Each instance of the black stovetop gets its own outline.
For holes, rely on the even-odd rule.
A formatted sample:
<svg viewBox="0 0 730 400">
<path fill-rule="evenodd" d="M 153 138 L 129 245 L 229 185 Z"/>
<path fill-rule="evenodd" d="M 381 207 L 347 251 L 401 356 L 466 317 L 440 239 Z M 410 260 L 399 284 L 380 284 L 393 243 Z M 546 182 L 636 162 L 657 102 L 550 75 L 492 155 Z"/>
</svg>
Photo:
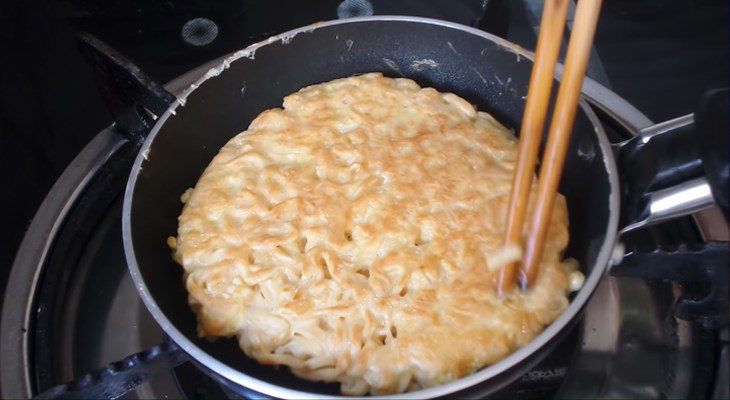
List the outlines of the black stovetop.
<svg viewBox="0 0 730 400">
<path fill-rule="evenodd" d="M 0 169 L 7 187 L 0 203 L 4 210 L 0 232 L 0 283 L 2 287 L 22 234 L 48 189 L 82 147 L 112 121 L 95 89 L 93 77 L 77 51 L 74 35 L 79 31 L 91 32 L 127 56 L 159 82 L 166 82 L 201 64 L 279 32 L 320 20 L 334 19 L 341 15 L 368 11 L 359 1 L 225 1 L 215 2 L 100 2 L 78 1 L 5 2 L 0 7 L 0 31 L 6 56 L 0 66 Z M 80 198 L 62 229 L 44 273 L 35 327 L 33 363 L 36 384 L 42 389 L 163 340 L 136 297 L 131 310 L 125 299 L 136 295 L 128 277 L 121 248 L 119 200 L 130 161 L 118 153 L 95 176 L 91 191 Z M 708 88 L 728 85 L 728 1 L 648 0 L 606 0 L 589 75 L 629 100 L 652 119 L 661 120 L 691 112 L 700 95 Z M 690 283 L 679 289 L 668 282 L 646 282 L 629 278 L 615 278 L 626 296 L 653 304 L 652 315 L 620 316 L 629 339 L 620 345 L 647 350 L 626 353 L 646 360 L 615 359 L 614 382 L 591 380 L 591 384 L 611 386 L 611 397 L 659 397 L 676 394 L 705 397 L 713 391 L 718 347 L 717 333 L 692 323 L 680 329 L 672 316 L 673 290 L 702 293 L 708 288 Z M 528 48 L 533 48 L 539 11 L 535 10 L 536 1 L 479 0 L 377 1 L 369 1 L 375 14 L 417 15 L 445 19 L 490 30 Z M 545 398 L 555 394 L 570 372 L 567 367 L 589 322 L 584 322 L 542 364 L 503 392 L 506 397 Z M 163 393 L 184 393 L 191 398 L 217 398 L 221 389 L 188 363 L 163 380 L 136 394 L 149 397 Z M 689 219 L 646 232 L 636 243 L 670 246 L 699 239 Z M 678 389 L 672 365 L 687 361 L 692 381 Z M 681 353 L 676 339 L 681 329 L 691 329 L 695 342 L 690 353 Z M 114 336 L 128 334 L 128 321 L 134 321 L 136 331 L 152 331 L 128 342 Z M 585 372 L 593 372 L 595 358 L 587 357 Z M 645 304 L 636 304 L 635 310 L 644 310 Z M 618 139 L 626 133 L 613 132 Z"/>
</svg>

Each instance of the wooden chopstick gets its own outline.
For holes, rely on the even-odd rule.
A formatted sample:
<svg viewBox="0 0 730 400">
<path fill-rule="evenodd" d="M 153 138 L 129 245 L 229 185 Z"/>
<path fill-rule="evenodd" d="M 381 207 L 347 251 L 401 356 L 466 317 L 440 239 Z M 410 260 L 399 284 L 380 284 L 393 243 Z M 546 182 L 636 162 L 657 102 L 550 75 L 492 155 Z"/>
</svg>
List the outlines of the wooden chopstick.
<svg viewBox="0 0 730 400">
<path fill-rule="evenodd" d="M 525 217 L 529 201 L 530 190 L 552 88 L 555 68 L 561 45 L 568 7 L 569 0 L 547 0 L 544 6 L 535 55 L 519 139 L 518 155 L 509 204 L 504 241 L 504 246 L 521 246 L 521 239 Z M 512 262 L 501 267 L 497 287 L 501 294 L 515 286 L 516 263 Z"/>
<path fill-rule="evenodd" d="M 523 283 L 525 287 L 534 281 L 537 276 L 555 200 L 574 123 L 584 77 L 587 67 L 600 10 L 601 0 L 580 0 L 577 6 L 575 19 L 569 42 L 564 70 L 552 119 L 545 151 L 538 181 L 537 196 L 523 259 L 524 277 Z"/>
</svg>

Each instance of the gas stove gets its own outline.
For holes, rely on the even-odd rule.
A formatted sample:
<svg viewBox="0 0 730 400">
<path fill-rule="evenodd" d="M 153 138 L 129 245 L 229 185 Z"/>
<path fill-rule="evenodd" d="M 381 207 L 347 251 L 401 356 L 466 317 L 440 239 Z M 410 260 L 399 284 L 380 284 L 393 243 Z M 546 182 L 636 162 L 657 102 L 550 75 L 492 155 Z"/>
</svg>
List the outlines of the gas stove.
<svg viewBox="0 0 730 400">
<path fill-rule="evenodd" d="M 41 205 L 23 239 L 10 272 L 4 296 L 0 345 L 4 365 L 0 374 L 0 393 L 7 398 L 32 397 L 54 386 L 97 370 L 88 380 L 107 380 L 112 386 L 120 374 L 152 375 L 150 379 L 128 393 L 123 398 L 241 398 L 241 394 L 222 386 L 189 362 L 140 366 L 139 359 L 164 350 L 165 337 L 143 305 L 127 272 L 121 236 L 121 205 L 125 185 L 135 154 L 111 126 L 98 132 L 61 175 Z M 537 365 L 522 376 L 495 389 L 490 397 L 527 399 L 552 398 L 728 398 L 728 362 L 727 285 L 722 292 L 722 279 L 727 283 L 727 267 L 690 265 L 701 272 L 676 276 L 652 272 L 639 257 L 628 256 L 606 276 L 591 300 L 580 323 Z M 467 1 L 446 5 L 442 1 L 397 7 L 389 2 L 351 0 L 319 3 L 301 16 L 301 25 L 314 20 L 373 14 L 411 14 L 448 19 L 493 32 L 529 48 L 534 47 L 534 24 L 540 14 L 535 2 Z M 213 6 L 196 16 L 187 10 L 179 11 L 180 40 L 168 43 L 167 61 L 150 66 L 152 76 L 174 76 L 180 65 L 196 65 L 295 26 L 277 19 L 278 23 L 247 17 L 245 27 L 236 27 L 236 17 L 264 12 L 231 5 Z M 624 238 L 628 253 L 693 248 L 708 240 L 727 240 L 727 226 L 717 209 L 642 230 Z M 625 140 L 652 121 L 611 89 L 605 66 L 594 56 L 584 93 L 613 141 Z M 172 79 L 165 87 L 172 93 L 179 93 L 218 62 L 214 60 Z M 155 28 L 130 22 L 127 27 L 143 38 L 155 34 Z M 133 59 L 145 46 L 118 47 Z M 79 15 L 79 26 L 88 31 L 101 28 L 88 25 L 93 19 Z M 159 16 L 166 13 L 164 4 L 160 10 L 144 12 Z M 111 9 L 95 10 L 112 15 Z"/>
</svg>

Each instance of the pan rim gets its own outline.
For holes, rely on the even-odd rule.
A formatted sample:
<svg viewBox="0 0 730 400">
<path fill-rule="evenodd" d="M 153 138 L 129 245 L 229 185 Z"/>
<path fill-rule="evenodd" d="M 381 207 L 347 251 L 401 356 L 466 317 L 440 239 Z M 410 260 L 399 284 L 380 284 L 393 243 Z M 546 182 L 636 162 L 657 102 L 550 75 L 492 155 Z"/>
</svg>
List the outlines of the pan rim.
<svg viewBox="0 0 730 400">
<path fill-rule="evenodd" d="M 349 396 L 331 396 L 291 389 L 252 377 L 218 360 L 196 345 L 175 327 L 158 306 L 148 289 L 141 274 L 132 244 L 131 218 L 132 200 L 138 175 L 157 134 L 168 118 L 175 113 L 177 107 L 184 104 L 187 96 L 205 81 L 223 72 L 231 63 L 244 57 L 250 57 L 259 48 L 281 40 L 288 40 L 297 34 L 311 32 L 320 28 L 352 23 L 387 21 L 430 24 L 463 31 L 489 40 L 504 49 L 533 62 L 533 53 L 504 39 L 480 30 L 460 24 L 431 18 L 389 15 L 352 18 L 315 23 L 276 35 L 264 41 L 256 43 L 227 57 L 218 66 L 213 68 L 179 96 L 159 118 L 141 147 L 133 165 L 125 190 L 122 215 L 122 226 L 125 258 L 135 286 L 146 307 L 162 330 L 186 353 L 212 371 L 230 381 L 258 392 L 275 397 L 306 399 L 337 398 L 353 398 Z M 609 208 L 609 217 L 604 239 L 590 274 L 566 310 L 530 342 L 503 359 L 472 374 L 445 384 L 412 392 L 386 396 L 393 399 L 417 399 L 443 396 L 476 386 L 509 370 L 546 345 L 568 325 L 587 303 L 607 269 L 615 244 L 620 210 L 619 185 L 615 160 L 607 137 L 597 117 L 582 96 L 579 105 L 592 124 L 603 156 L 603 161 L 608 175 L 610 190 L 608 202 Z"/>
</svg>

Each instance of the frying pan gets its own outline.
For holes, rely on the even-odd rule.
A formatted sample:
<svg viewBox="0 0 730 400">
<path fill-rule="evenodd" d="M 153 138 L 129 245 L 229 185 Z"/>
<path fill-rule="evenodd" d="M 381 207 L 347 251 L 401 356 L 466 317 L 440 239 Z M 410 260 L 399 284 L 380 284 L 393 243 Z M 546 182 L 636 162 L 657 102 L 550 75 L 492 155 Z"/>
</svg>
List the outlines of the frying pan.
<svg viewBox="0 0 730 400">
<path fill-rule="evenodd" d="M 142 144 L 128 180 L 123 209 L 123 237 L 126 257 L 134 283 L 148 310 L 169 338 L 169 343 L 142 357 L 151 360 L 160 358 L 189 359 L 237 394 L 254 397 L 313 398 L 338 395 L 338 385 L 302 381 L 285 370 L 262 366 L 244 356 L 234 339 L 220 339 L 212 342 L 197 337 L 195 316 L 189 308 L 182 278 L 182 268 L 173 262 L 165 238 L 175 234 L 181 209 L 180 194 L 193 185 L 216 153 L 230 138 L 242 131 L 263 110 L 281 105 L 283 97 L 305 86 L 376 70 L 390 77 L 406 76 L 425 87 L 458 94 L 517 132 L 523 112 L 532 63 L 530 53 L 509 42 L 479 30 L 452 23 L 424 18 L 379 16 L 319 23 L 285 33 L 232 54 L 179 96 L 147 110 L 157 115 L 150 132 Z M 566 198 L 570 219 L 570 242 L 565 255 L 577 259 L 586 277 L 584 286 L 574 295 L 567 310 L 527 345 L 502 360 L 467 377 L 442 385 L 388 398 L 429 398 L 445 396 L 482 396 L 502 387 L 534 365 L 575 322 L 613 259 L 620 258 L 619 234 L 661 220 L 689 213 L 712 204 L 714 197 L 727 199 L 727 174 L 703 174 L 702 167 L 727 165 L 727 154 L 707 156 L 697 141 L 687 140 L 687 130 L 693 127 L 692 117 L 681 118 L 647 130 L 631 141 L 611 146 L 595 114 L 585 102 L 581 102 L 560 188 Z M 93 385 L 87 383 L 66 385 L 43 396 L 50 397 Z M 631 178 L 621 171 L 642 165 L 642 178 Z M 662 152 L 681 143 L 683 152 L 664 157 Z M 662 177 L 661 183 L 651 179 L 651 175 Z M 693 162 L 702 157 L 706 164 Z M 144 101 L 134 112 L 146 107 Z"/>
</svg>

